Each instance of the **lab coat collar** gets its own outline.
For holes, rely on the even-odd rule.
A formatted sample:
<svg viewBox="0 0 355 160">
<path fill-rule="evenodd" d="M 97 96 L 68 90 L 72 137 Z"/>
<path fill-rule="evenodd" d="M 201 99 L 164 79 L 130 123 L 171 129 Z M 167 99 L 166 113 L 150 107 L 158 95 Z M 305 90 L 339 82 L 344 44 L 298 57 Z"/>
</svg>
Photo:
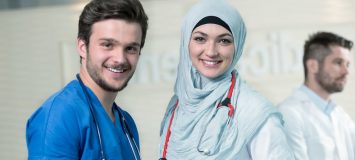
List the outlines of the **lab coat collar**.
<svg viewBox="0 0 355 160">
<path fill-rule="evenodd" d="M 300 88 L 301 91 L 306 94 L 313 103 L 326 114 L 329 116 L 336 106 L 336 104 L 331 100 L 327 101 L 322 98 L 309 88 L 303 84 Z"/>
</svg>

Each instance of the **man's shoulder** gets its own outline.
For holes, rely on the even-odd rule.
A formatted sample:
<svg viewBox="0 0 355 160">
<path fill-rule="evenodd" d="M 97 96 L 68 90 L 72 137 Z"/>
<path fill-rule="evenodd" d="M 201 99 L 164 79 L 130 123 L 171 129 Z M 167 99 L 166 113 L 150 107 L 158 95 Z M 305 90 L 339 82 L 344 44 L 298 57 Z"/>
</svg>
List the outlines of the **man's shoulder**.
<svg viewBox="0 0 355 160">
<path fill-rule="evenodd" d="M 52 95 L 37 109 L 31 117 L 30 119 L 40 115 L 47 117 L 48 116 L 52 113 L 54 112 L 57 114 L 63 114 L 70 113 L 75 109 L 81 108 L 77 106 L 83 106 L 81 105 L 85 102 L 79 92 L 77 87 L 78 87 L 75 81 L 73 81 L 69 83 L 63 88 Z"/>
<path fill-rule="evenodd" d="M 293 93 L 280 103 L 277 106 L 281 113 L 289 112 L 302 112 L 306 110 L 308 105 L 306 104 L 310 103 L 310 101 L 308 97 L 298 89 L 299 90 L 295 90 Z"/>
<path fill-rule="evenodd" d="M 83 99 L 80 91 L 78 87 L 80 87 L 77 81 L 74 80 L 69 83 L 63 88 L 52 95 L 43 103 L 41 107 L 45 107 L 62 106 L 71 106 L 77 103 L 79 103 L 83 101 Z"/>
<path fill-rule="evenodd" d="M 339 115 L 337 116 L 340 117 L 346 121 L 350 123 L 354 123 L 353 119 L 351 117 L 342 106 L 338 105 L 334 108 L 334 110 L 335 114 Z"/>
<path fill-rule="evenodd" d="M 75 147 L 72 146 L 78 146 L 81 136 L 86 133 L 81 131 L 87 123 L 81 120 L 81 116 L 85 116 L 87 113 L 82 110 L 77 110 L 85 107 L 80 107 L 82 103 L 76 92 L 75 85 L 72 81 L 66 86 L 62 89 L 51 96 L 35 111 L 27 121 L 26 130 L 26 139 L 28 146 L 29 153 L 29 157 L 37 155 L 44 155 L 48 153 L 54 153 L 59 150 L 64 151 L 67 153 L 74 151 Z M 67 147 L 62 148 L 63 144 Z M 74 157 L 76 157 L 72 155 L 65 155 Z M 70 142 L 66 140 L 71 139 Z"/>
</svg>

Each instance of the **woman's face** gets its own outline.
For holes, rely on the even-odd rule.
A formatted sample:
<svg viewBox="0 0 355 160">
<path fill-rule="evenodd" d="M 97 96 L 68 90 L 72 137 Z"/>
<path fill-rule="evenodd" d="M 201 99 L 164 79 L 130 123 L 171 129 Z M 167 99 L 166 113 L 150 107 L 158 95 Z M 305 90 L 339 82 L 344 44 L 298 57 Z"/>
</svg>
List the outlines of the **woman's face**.
<svg viewBox="0 0 355 160">
<path fill-rule="evenodd" d="M 221 75 L 228 69 L 232 62 L 233 56 L 235 49 L 232 34 L 228 30 L 221 26 L 216 24 L 205 24 L 198 27 L 193 30 L 189 44 L 189 51 L 192 64 L 202 75 L 208 78 L 215 78 Z"/>
</svg>

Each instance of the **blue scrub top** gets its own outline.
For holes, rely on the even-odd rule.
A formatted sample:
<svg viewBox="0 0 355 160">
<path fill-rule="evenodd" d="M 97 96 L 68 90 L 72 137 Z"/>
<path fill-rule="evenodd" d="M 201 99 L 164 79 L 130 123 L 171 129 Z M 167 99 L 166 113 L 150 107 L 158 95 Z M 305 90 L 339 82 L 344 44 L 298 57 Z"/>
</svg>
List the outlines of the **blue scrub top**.
<svg viewBox="0 0 355 160">
<path fill-rule="evenodd" d="M 88 102 L 78 80 L 73 80 L 64 88 L 50 97 L 28 120 L 26 130 L 26 138 L 28 150 L 28 159 L 89 159 L 96 160 L 100 158 L 100 146 L 97 132 L 93 117 L 90 111 Z M 133 151 L 126 136 L 121 123 L 120 115 L 123 115 L 127 122 L 128 128 L 133 135 L 135 141 L 139 148 L 139 141 L 137 128 L 131 116 L 126 112 L 121 109 L 114 103 L 113 108 L 115 116 L 115 122 L 112 122 L 94 93 L 88 88 L 87 88 L 93 107 L 94 112 L 100 128 L 104 151 L 107 159 L 122 160 L 129 160 L 134 159 Z"/>
</svg>

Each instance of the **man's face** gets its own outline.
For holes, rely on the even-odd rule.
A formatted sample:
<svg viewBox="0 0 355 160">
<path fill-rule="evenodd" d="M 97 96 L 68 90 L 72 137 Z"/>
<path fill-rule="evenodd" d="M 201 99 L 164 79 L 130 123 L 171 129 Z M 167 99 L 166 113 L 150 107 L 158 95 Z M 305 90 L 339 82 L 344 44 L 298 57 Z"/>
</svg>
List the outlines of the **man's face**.
<svg viewBox="0 0 355 160">
<path fill-rule="evenodd" d="M 109 19 L 94 23 L 92 27 L 92 33 L 90 37 L 90 42 L 87 51 L 85 63 L 86 65 L 86 69 L 93 81 L 103 89 L 112 92 L 117 92 L 123 89 L 133 75 L 136 68 L 140 53 L 142 33 L 140 25 L 137 23 L 114 19 Z"/>
<path fill-rule="evenodd" d="M 316 75 L 316 80 L 323 89 L 329 93 L 341 92 L 346 84 L 347 76 L 349 72 L 350 56 L 350 52 L 348 49 L 338 46 L 332 46 L 331 48 L 331 52 L 324 60 L 322 64 L 319 64 L 319 70 L 317 74 Z"/>
</svg>

